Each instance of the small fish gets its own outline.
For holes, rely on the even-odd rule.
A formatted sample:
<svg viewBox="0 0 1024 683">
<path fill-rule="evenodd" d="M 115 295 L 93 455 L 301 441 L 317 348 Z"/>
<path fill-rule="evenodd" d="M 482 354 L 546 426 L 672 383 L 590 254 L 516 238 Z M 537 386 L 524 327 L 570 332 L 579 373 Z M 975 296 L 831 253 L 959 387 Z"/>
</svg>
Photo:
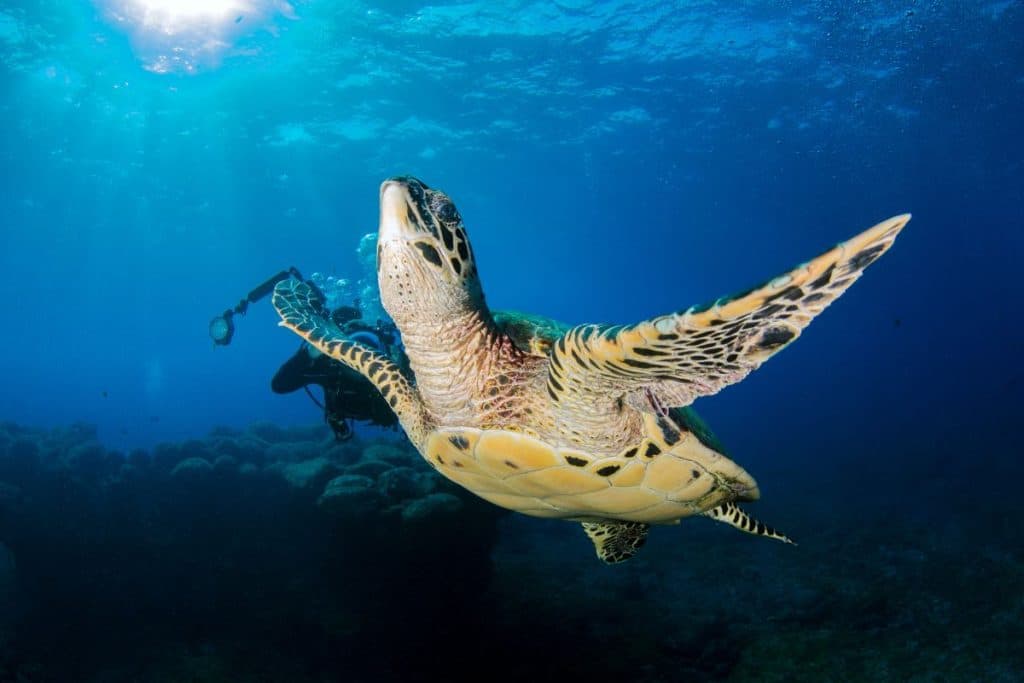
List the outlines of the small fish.
<svg viewBox="0 0 1024 683">
<path fill-rule="evenodd" d="M 149 419 L 151 423 L 157 423 L 160 421 L 160 417 L 157 415 L 151 415 Z"/>
<path fill-rule="evenodd" d="M 104 389 L 101 393 L 103 399 L 104 397 L 104 399 L 108 398 L 108 392 L 105 390 Z"/>
<path fill-rule="evenodd" d="M 243 20 L 244 15 L 240 15 L 235 18 L 234 23 L 238 24 L 239 23 Z"/>
</svg>

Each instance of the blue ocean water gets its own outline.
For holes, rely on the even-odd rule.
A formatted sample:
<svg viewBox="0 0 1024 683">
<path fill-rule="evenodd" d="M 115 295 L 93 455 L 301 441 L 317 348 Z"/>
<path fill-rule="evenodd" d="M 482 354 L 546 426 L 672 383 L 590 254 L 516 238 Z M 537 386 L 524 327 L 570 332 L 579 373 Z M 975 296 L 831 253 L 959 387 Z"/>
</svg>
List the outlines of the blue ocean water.
<svg viewBox="0 0 1024 683">
<path fill-rule="evenodd" d="M 266 300 L 239 317 L 230 347 L 213 347 L 207 322 L 269 276 L 293 265 L 304 273 L 356 280 L 372 275 L 357 253 L 360 240 L 377 229 L 379 184 L 388 176 L 413 174 L 458 204 L 472 242 L 488 302 L 565 321 L 630 323 L 737 291 L 785 271 L 875 223 L 905 211 L 915 216 L 891 250 L 790 348 L 723 393 L 695 406 L 762 486 L 758 513 L 818 551 L 768 549 L 766 541 L 687 524 L 654 534 L 650 557 L 618 576 L 603 573 L 584 537 L 567 524 L 503 517 L 479 593 L 496 606 L 487 623 L 531 623 L 523 616 L 560 584 L 550 580 L 559 571 L 592 582 L 576 626 L 664 625 L 666 612 L 705 630 L 661 647 L 637 644 L 623 660 L 652 662 L 636 680 L 795 680 L 773 659 L 814 661 L 804 680 L 901 680 L 935 661 L 919 680 L 1020 680 L 1022 534 L 1009 523 L 1019 512 L 1019 445 L 1024 350 L 1024 4 L 1016 0 L 936 2 L 361 2 L 226 0 L 225 2 L 7 0 L 0 6 L 0 271 L 3 275 L 0 419 L 10 424 L 5 446 L 25 430 L 68 430 L 68 424 L 96 425 L 91 440 L 123 453 L 242 432 L 254 423 L 297 428 L 318 423 L 322 413 L 302 392 L 281 396 L 270 392 L 270 376 L 299 347 Z M 730 616 L 741 612 L 721 573 L 745 584 L 774 584 L 773 599 L 755 604 L 756 618 L 809 641 L 762 640 L 729 630 Z M 862 667 L 853 642 L 890 643 L 897 633 L 919 643 L 922 656 L 863 654 L 889 667 Z M 867 589 L 898 580 L 943 587 L 898 609 L 900 590 L 879 596 Z M 997 620 L 972 649 L 949 634 L 971 630 L 951 615 Z M 9 680 L 56 680 L 24 663 L 15 626 Z M 11 512 L 3 541 L 19 557 L 14 537 L 29 524 Z M 863 583 L 853 592 L 823 558 L 841 563 Z M 77 680 L 131 680 L 96 673 L 108 660 L 80 669 Z M 845 657 L 822 632 L 847 625 Z M 537 588 L 506 592 L 514 567 Z M 730 664 L 666 670 L 665 661 L 693 660 Z M 833 576 L 836 584 L 809 589 L 798 577 Z M 251 680 L 225 669 L 194 680 Z M 680 581 L 704 595 L 695 614 Z M 30 436 L 39 443 L 77 443 L 78 437 Z M 844 619 L 856 603 L 875 623 Z M 412 681 L 400 664 L 376 673 Z M 80 589 L 107 595 L 99 577 Z M 390 578 L 404 584 L 411 575 L 390 566 Z M 340 680 L 329 663 L 316 680 Z M 125 500 L 153 498 L 126 486 Z M 360 438 L 375 440 L 377 431 L 360 427 Z"/>
</svg>

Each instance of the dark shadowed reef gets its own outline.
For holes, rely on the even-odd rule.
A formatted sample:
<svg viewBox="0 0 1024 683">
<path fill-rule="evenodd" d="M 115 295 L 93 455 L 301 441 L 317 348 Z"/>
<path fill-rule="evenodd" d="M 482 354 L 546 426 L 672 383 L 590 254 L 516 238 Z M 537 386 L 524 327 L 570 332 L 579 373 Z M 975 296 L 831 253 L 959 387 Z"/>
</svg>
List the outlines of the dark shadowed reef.
<svg viewBox="0 0 1024 683">
<path fill-rule="evenodd" d="M 734 681 L 1016 680 L 1024 662 L 1018 646 L 1024 609 L 1024 535 L 1009 506 L 1013 482 L 989 482 L 984 505 L 977 505 L 934 458 L 925 469 L 908 457 L 893 475 L 915 485 L 911 501 L 853 461 L 760 473 L 772 490 L 759 513 L 798 536 L 798 548 L 755 539 L 700 519 L 656 532 L 642 554 L 620 567 L 601 566 L 575 525 L 509 516 L 438 479 L 403 441 L 331 443 L 324 429 L 255 425 L 246 431 L 217 430 L 206 438 L 125 454 L 104 449 L 87 425 L 44 431 L 4 424 L 0 437 L 0 681 L 263 681 L 538 680 L 558 670 L 563 680 Z M 977 461 L 952 461 L 963 481 L 983 478 L 985 466 Z M 820 495 L 824 481 L 835 488 L 840 506 Z"/>
</svg>

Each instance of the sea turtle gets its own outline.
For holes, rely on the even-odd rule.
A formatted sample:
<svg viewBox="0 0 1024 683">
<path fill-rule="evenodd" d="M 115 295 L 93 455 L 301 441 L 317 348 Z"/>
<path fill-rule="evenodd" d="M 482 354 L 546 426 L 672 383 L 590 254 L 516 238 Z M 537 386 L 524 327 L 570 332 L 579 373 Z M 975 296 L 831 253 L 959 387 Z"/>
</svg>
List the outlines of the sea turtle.
<svg viewBox="0 0 1024 683">
<path fill-rule="evenodd" d="M 675 410 L 740 380 L 796 338 L 809 321 L 850 286 L 892 243 L 911 216 L 892 217 L 791 271 L 740 294 L 628 326 L 587 324 L 563 330 L 556 325 L 506 320 L 500 328 L 485 303 L 474 255 L 456 205 L 444 194 L 409 176 L 387 179 L 381 186 L 377 263 L 381 302 L 400 330 L 412 375 L 371 349 L 346 338 L 315 306 L 315 292 L 294 278 L 276 285 L 273 302 L 283 322 L 315 347 L 366 376 L 389 402 L 407 435 L 428 463 L 443 475 L 496 505 L 529 515 L 580 521 L 601 559 L 610 564 L 631 558 L 644 541 L 650 524 L 672 524 L 687 516 L 702 514 L 750 533 L 790 542 L 786 536 L 749 517 L 735 502 L 757 500 L 760 491 L 752 476 L 725 455 L 691 412 Z"/>
</svg>

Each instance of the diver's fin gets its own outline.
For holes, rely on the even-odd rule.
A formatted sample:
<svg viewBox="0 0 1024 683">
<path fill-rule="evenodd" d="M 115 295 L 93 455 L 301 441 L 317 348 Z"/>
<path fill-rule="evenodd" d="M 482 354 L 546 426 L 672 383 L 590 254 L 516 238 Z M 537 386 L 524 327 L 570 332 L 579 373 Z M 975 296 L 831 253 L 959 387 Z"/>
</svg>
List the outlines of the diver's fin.
<svg viewBox="0 0 1024 683">
<path fill-rule="evenodd" d="M 775 539 L 790 544 L 796 544 L 790 538 L 759 521 L 755 520 L 733 503 L 728 502 L 702 513 L 710 518 L 730 525 L 744 532 Z"/>
<path fill-rule="evenodd" d="M 645 543 L 649 528 L 648 524 L 637 522 L 609 521 L 599 522 L 582 522 L 583 529 L 594 544 L 598 557 L 605 562 L 611 564 L 622 562 L 634 556 L 639 549 Z"/>
</svg>

